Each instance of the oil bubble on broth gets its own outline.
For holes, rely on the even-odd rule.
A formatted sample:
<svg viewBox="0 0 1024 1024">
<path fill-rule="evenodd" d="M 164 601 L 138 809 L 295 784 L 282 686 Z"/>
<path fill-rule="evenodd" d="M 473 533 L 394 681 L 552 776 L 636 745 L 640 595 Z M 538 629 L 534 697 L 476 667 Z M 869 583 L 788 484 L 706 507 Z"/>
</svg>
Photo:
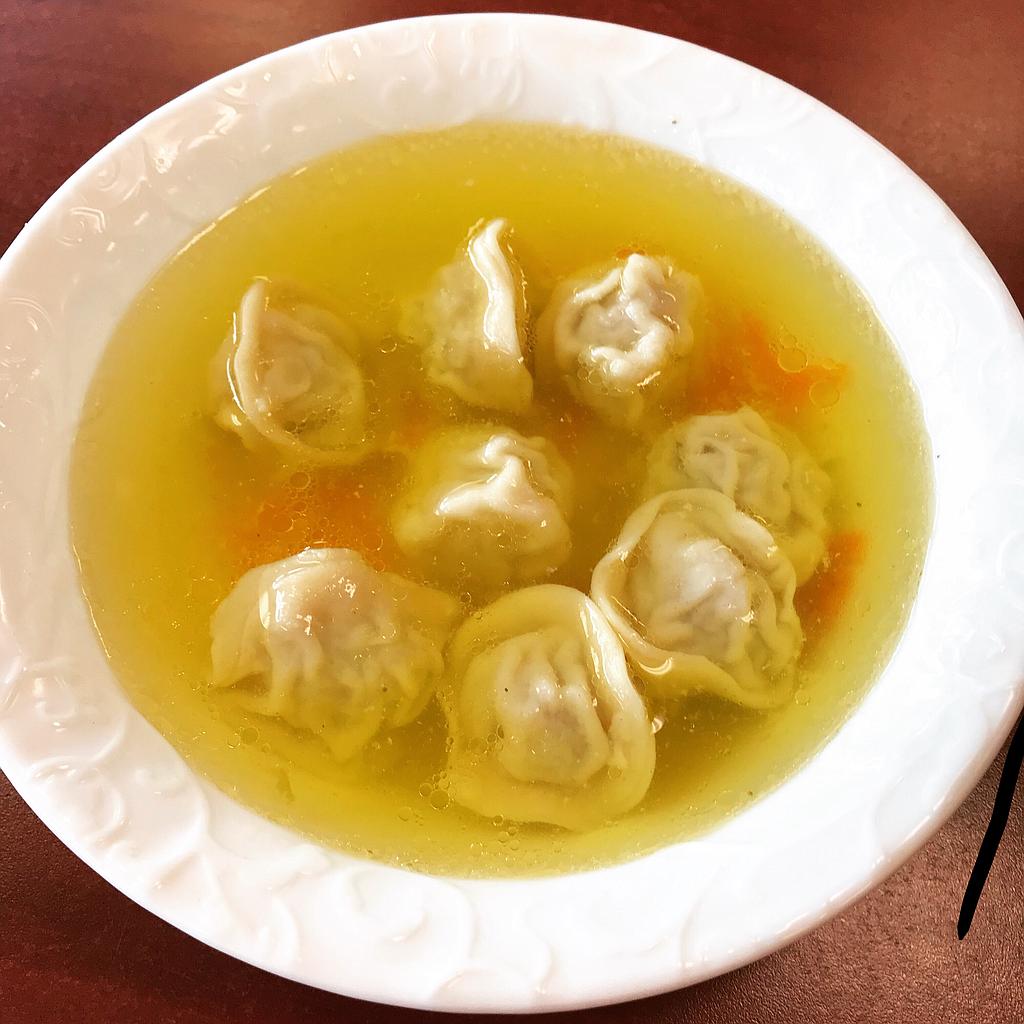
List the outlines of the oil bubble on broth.
<svg viewBox="0 0 1024 1024">
<path fill-rule="evenodd" d="M 629 140 L 553 127 L 482 124 L 368 141 L 277 179 L 199 235 L 155 275 L 119 324 L 88 394 L 72 463 L 72 531 L 84 591 L 114 671 L 135 704 L 205 777 L 266 816 L 353 854 L 442 874 L 489 876 L 565 872 L 621 861 L 712 828 L 790 776 L 840 726 L 890 656 L 915 594 L 931 513 L 927 444 L 915 393 L 867 300 L 810 236 L 751 192 L 677 156 Z M 658 651 L 679 654 L 673 686 L 652 683 L 651 637 Z M 591 586 L 595 567 L 619 551 L 614 587 Z M 320 616 L 340 625 L 315 637 L 285 628 Z M 636 590 L 644 571 L 669 596 L 658 604 Z M 686 514 L 632 519 L 648 501 Z M 484 361 L 465 348 L 480 333 L 495 347 Z M 640 624 L 644 648 L 608 610 Z M 211 661 L 211 617 L 222 636 Z M 772 614 L 789 624 L 780 644 Z M 656 543 L 670 553 L 642 562 Z"/>
</svg>

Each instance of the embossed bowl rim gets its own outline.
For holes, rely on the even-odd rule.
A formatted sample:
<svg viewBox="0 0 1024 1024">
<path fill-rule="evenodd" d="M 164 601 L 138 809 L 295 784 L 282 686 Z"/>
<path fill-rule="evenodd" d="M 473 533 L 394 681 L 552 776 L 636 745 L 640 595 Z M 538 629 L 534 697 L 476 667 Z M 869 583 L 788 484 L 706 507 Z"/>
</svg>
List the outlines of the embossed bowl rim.
<svg viewBox="0 0 1024 1024">
<path fill-rule="evenodd" d="M 1022 704 L 1024 580 L 1024 331 L 1018 311 L 985 256 L 943 203 L 892 154 L 830 109 L 758 70 L 691 44 L 614 25 L 542 16 L 460 15 L 378 24 L 304 42 L 217 77 L 168 104 L 119 136 L 65 183 L 31 221 L 0 262 L 0 764 L 34 811 L 67 846 L 122 892 L 186 932 L 227 953 L 287 977 L 363 999 L 448 1010 L 538 1011 L 614 1002 L 691 984 L 763 956 L 829 918 L 892 872 L 949 816 L 995 756 Z M 110 331 L 131 299 L 171 253 L 245 194 L 313 156 L 377 133 L 446 125 L 473 118 L 552 121 L 629 134 L 695 158 L 766 195 L 814 233 L 845 265 L 878 309 L 919 391 L 933 447 L 936 517 L 919 594 L 898 650 L 865 700 L 826 747 L 788 783 L 707 836 L 610 869 L 556 878 L 480 881 L 439 879 L 361 861 L 321 847 L 249 813 L 195 775 L 122 695 L 103 657 L 80 596 L 67 522 L 67 457 L 87 382 Z"/>
</svg>

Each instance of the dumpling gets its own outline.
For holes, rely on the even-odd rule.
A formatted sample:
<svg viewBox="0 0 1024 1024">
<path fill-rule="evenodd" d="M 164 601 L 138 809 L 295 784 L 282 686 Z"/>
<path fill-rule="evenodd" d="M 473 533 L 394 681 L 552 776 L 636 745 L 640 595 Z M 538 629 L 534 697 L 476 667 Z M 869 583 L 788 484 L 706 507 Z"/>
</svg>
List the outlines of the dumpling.
<svg viewBox="0 0 1024 1024">
<path fill-rule="evenodd" d="M 787 696 L 802 643 L 801 625 L 793 604 L 796 577 L 791 563 L 762 524 L 739 510 L 729 497 L 706 488 L 666 492 L 646 502 L 629 517 L 612 549 L 594 568 L 591 594 L 621 638 L 627 654 L 654 694 L 669 698 L 702 689 L 751 707 L 768 707 Z"/>
<path fill-rule="evenodd" d="M 550 584 L 528 588 L 505 595 L 464 622 L 453 638 L 440 694 L 452 741 L 449 756 L 450 793 L 457 802 L 481 815 L 585 829 L 627 812 L 640 801 L 649 787 L 655 764 L 654 734 L 647 710 L 631 681 L 619 640 L 596 605 L 578 590 Z"/>
<path fill-rule="evenodd" d="M 553 445 L 542 437 L 526 438 L 506 427 L 480 426 L 446 430 L 428 441 L 415 455 L 405 489 L 394 508 L 392 517 L 393 535 L 402 551 L 419 562 L 431 578 L 468 587 L 476 593 L 487 593 L 504 586 L 532 582 L 547 576 L 566 561 L 572 548 L 568 522 L 572 508 L 572 480 L 570 470 Z"/>
<path fill-rule="evenodd" d="M 416 718 L 433 693 L 443 670 L 442 649 L 456 622 L 459 606 L 453 597 L 390 574 L 376 571 L 351 549 L 306 549 L 290 558 L 252 569 L 243 576 L 211 617 L 213 687 L 238 689 L 243 705 L 260 714 L 279 717 L 294 727 L 321 735 L 339 760 L 352 756 L 384 726 L 402 726 Z"/>
<path fill-rule="evenodd" d="M 470 405 L 516 414 L 524 413 L 532 404 L 533 380 L 525 359 L 524 336 L 526 311 L 524 278 L 507 245 L 508 225 L 503 218 L 476 225 L 456 259 L 440 270 L 430 291 L 409 308 L 403 322 L 404 332 L 421 348 L 425 373 L 431 381 L 449 390 Z"/>
<path fill-rule="evenodd" d="M 765 522 L 793 564 L 799 585 L 811 576 L 824 554 L 827 529 L 825 510 L 830 491 L 830 481 L 796 437 L 768 423 L 750 407 L 744 407 L 734 413 L 695 416 L 670 428 L 656 441 L 649 454 L 645 494 L 649 496 L 682 488 L 713 488 L 733 499 L 741 510 Z"/>
<path fill-rule="evenodd" d="M 299 302 L 271 302 L 267 281 L 258 278 L 245 292 L 225 341 L 210 364 L 209 388 L 215 420 L 221 427 L 238 435 L 253 450 L 272 447 L 289 460 L 333 464 L 355 462 L 367 452 L 365 388 L 357 357 L 356 341 L 350 330 L 325 309 Z"/>
<path fill-rule="evenodd" d="M 538 324 L 537 370 L 542 376 L 560 379 L 577 400 L 590 407 L 612 426 L 637 429 L 654 397 L 683 379 L 694 336 L 691 319 L 701 289 L 696 278 L 673 267 L 669 261 L 635 253 L 609 267 L 571 279 L 558 286 Z"/>
</svg>

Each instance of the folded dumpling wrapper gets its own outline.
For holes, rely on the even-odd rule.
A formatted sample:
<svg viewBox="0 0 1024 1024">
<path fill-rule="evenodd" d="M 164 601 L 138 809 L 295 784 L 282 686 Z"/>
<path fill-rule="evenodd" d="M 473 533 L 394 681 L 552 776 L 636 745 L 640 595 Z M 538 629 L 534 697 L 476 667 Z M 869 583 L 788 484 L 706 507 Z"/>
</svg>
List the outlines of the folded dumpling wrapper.
<svg viewBox="0 0 1024 1024">
<path fill-rule="evenodd" d="M 247 447 L 257 451 L 271 449 L 285 460 L 323 464 L 348 464 L 359 460 L 368 452 L 366 396 L 355 334 L 329 311 L 309 303 L 273 301 L 267 280 L 257 279 L 246 291 L 233 318 L 232 327 L 210 365 L 209 390 L 216 423 L 238 435 Z"/>
<path fill-rule="evenodd" d="M 454 260 L 439 271 L 429 290 L 409 306 L 403 318 L 403 331 L 421 350 L 425 373 L 432 382 L 451 391 L 468 405 L 515 414 L 525 413 L 532 403 L 533 379 L 527 364 L 525 283 L 521 270 L 508 245 L 509 226 L 503 218 L 477 224 Z"/>
<path fill-rule="evenodd" d="M 674 267 L 668 260 L 634 253 L 622 260 L 566 280 L 556 288 L 537 326 L 537 372 L 541 378 L 559 380 L 579 402 L 590 408 L 611 425 L 633 430 L 639 428 L 652 402 L 670 388 L 682 386 L 694 340 L 692 318 L 702 290 L 696 278 Z"/>
<path fill-rule="evenodd" d="M 415 453 L 406 483 L 394 506 L 392 516 L 393 534 L 403 552 L 414 559 L 431 579 L 468 587 L 472 593 L 491 595 L 500 588 L 541 580 L 565 562 L 571 551 L 569 520 L 572 512 L 573 486 L 571 471 L 551 442 L 541 437 L 527 438 L 506 427 L 482 425 L 445 430 L 432 438 Z"/>
<path fill-rule="evenodd" d="M 802 628 L 793 604 L 796 580 L 792 564 L 765 526 L 739 510 L 730 497 L 705 488 L 666 492 L 642 504 L 627 520 L 612 548 L 593 570 L 591 594 L 621 639 L 628 657 L 653 694 L 667 699 L 698 691 L 709 692 L 756 709 L 773 706 L 789 695 L 802 642 Z"/>
<path fill-rule="evenodd" d="M 824 555 L 828 526 L 825 513 L 832 483 L 796 436 L 778 426 L 769 424 L 754 409 L 743 407 L 734 413 L 694 416 L 670 428 L 655 443 L 650 451 L 644 493 L 648 496 L 684 488 L 711 488 L 731 497 L 741 510 L 764 522 L 793 564 L 799 586 L 811 576 Z"/>
<path fill-rule="evenodd" d="M 439 694 L 448 721 L 451 740 L 449 759 L 450 791 L 456 801 L 479 814 L 524 822 L 541 822 L 581 831 L 623 814 L 641 801 L 649 786 L 655 765 L 654 735 L 646 707 L 632 683 L 619 640 L 596 605 L 580 591 L 548 583 L 507 594 L 467 619 L 455 634 L 449 649 L 446 673 Z"/>
<path fill-rule="evenodd" d="M 278 717 L 294 727 L 320 735 L 340 760 L 354 755 L 382 728 L 402 726 L 416 718 L 432 695 L 443 670 L 443 648 L 460 614 L 460 605 L 452 596 L 369 566 L 358 552 L 348 549 L 309 548 L 291 557 L 247 571 L 217 608 L 211 620 L 213 687 L 235 689 L 243 706 L 259 714 Z"/>
</svg>

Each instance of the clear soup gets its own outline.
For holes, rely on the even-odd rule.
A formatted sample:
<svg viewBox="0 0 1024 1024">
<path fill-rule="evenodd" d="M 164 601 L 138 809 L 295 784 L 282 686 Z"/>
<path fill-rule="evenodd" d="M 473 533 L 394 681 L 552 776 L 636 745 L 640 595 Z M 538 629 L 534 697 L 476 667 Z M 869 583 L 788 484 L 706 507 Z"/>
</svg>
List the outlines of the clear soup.
<svg viewBox="0 0 1024 1024">
<path fill-rule="evenodd" d="M 114 670 L 133 701 L 194 767 L 231 795 L 276 821 L 359 856 L 436 873 L 479 876 L 524 875 L 580 870 L 627 859 L 712 828 L 780 783 L 820 747 L 862 697 L 895 646 L 917 586 L 931 512 L 927 444 L 916 396 L 879 321 L 860 292 L 813 239 L 754 193 L 671 154 L 624 139 L 544 126 L 474 125 L 440 132 L 379 139 L 329 156 L 272 182 L 199 234 L 155 276 L 120 323 L 93 382 L 81 424 L 72 467 L 72 529 L 85 595 Z M 354 547 L 375 566 L 418 578 L 389 535 L 389 509 L 405 468 L 400 455 L 379 453 L 347 469 L 288 467 L 250 452 L 209 418 L 206 368 L 230 325 L 233 310 L 254 275 L 298 282 L 356 328 L 367 346 L 366 368 L 377 432 L 412 448 L 443 425 L 491 420 L 427 386 L 415 350 L 399 339 L 400 309 L 452 256 L 474 222 L 499 215 L 509 219 L 535 317 L 559 279 L 632 250 L 663 254 L 702 280 L 705 296 L 688 385 L 667 399 L 664 418 L 735 409 L 745 403 L 796 432 L 833 479 L 828 555 L 796 600 L 806 636 L 794 698 L 772 711 L 754 711 L 699 695 L 660 710 L 655 777 L 643 803 L 621 818 L 585 833 L 478 817 L 450 800 L 445 773 L 445 722 L 435 701 L 408 727 L 380 734 L 355 760 L 339 765 L 318 737 L 243 710 L 232 691 L 209 688 L 209 616 L 245 570 L 311 546 Z M 503 419 L 522 433 L 550 438 L 574 468 L 577 493 L 572 558 L 551 580 L 588 591 L 591 571 L 636 503 L 650 437 L 615 430 L 584 414 L 565 394 L 540 392 L 529 416 Z"/>
</svg>

